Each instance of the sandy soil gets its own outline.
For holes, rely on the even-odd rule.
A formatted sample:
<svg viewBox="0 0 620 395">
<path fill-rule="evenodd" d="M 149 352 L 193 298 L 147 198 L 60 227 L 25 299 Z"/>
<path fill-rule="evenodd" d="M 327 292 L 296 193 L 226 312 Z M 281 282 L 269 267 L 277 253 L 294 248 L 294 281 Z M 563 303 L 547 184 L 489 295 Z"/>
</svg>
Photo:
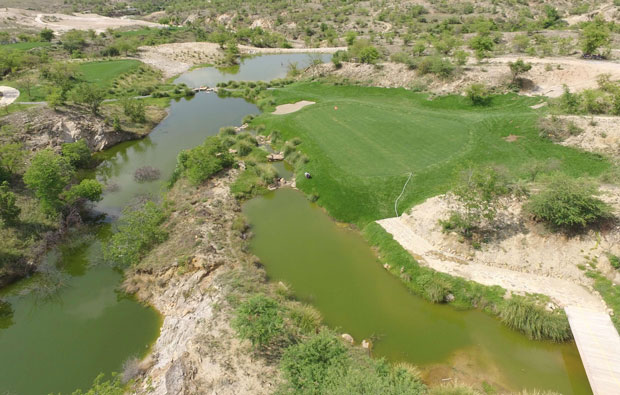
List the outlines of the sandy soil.
<svg viewBox="0 0 620 395">
<path fill-rule="evenodd" d="M 74 29 L 81 30 L 88 30 L 92 29 L 99 33 L 104 31 L 109 28 L 132 27 L 137 26 L 160 27 L 164 26 L 156 23 L 126 18 L 115 18 L 107 17 L 95 14 L 75 14 L 71 15 L 61 14 L 45 14 L 35 11 L 11 8 L 0 8 L 0 20 L 3 24 L 16 25 L 20 25 L 24 27 L 40 29 L 48 28 L 60 33 Z"/>
<path fill-rule="evenodd" d="M 576 136 L 571 136 L 559 144 L 576 147 L 589 151 L 597 152 L 614 156 L 620 158 L 620 117 L 606 116 L 560 116 L 560 118 L 566 119 L 572 121 L 584 131 Z"/>
<path fill-rule="evenodd" d="M 206 63 L 214 63 L 221 55 L 218 44 L 202 42 L 189 42 L 187 43 L 179 43 L 163 44 L 155 46 L 143 46 L 138 49 L 138 56 L 143 62 L 152 66 L 162 71 L 165 77 L 168 78 L 186 72 L 193 66 Z"/>
<path fill-rule="evenodd" d="M 11 87 L 5 86 L 0 86 L 0 93 L 2 93 L 2 96 L 0 96 L 0 107 L 8 106 L 12 103 L 19 97 L 20 93 L 17 89 Z"/>
<path fill-rule="evenodd" d="M 447 218 L 455 203 L 449 196 L 440 196 L 429 199 L 398 218 L 390 218 L 378 221 L 402 246 L 413 254 L 421 263 L 439 271 L 466 278 L 487 285 L 499 285 L 510 291 L 520 293 L 537 293 L 547 295 L 558 305 L 562 307 L 571 305 L 606 311 L 606 306 L 598 294 L 593 290 L 591 281 L 578 266 L 595 266 L 602 271 L 613 272 L 606 256 L 607 251 L 618 254 L 620 250 L 620 226 L 601 234 L 593 232 L 582 236 L 570 238 L 549 232 L 541 226 L 524 220 L 521 211 L 521 202 L 514 200 L 506 202 L 506 208 L 500 212 L 499 217 L 502 224 L 498 239 L 484 244 L 479 251 L 466 244 L 455 234 L 444 234 L 437 220 Z M 602 198 L 614 206 L 616 214 L 620 214 L 620 189 L 608 187 Z"/>
<path fill-rule="evenodd" d="M 579 15 L 570 15 L 564 18 L 563 18 L 569 25 L 573 25 L 588 21 L 593 20 L 595 16 L 601 16 L 604 20 L 609 21 L 613 21 L 617 19 L 618 13 L 618 7 L 613 4 L 613 2 L 602 4 L 596 9 L 587 13 Z"/>
<path fill-rule="evenodd" d="M 298 102 L 290 104 L 285 104 L 277 106 L 276 109 L 272 114 L 277 115 L 282 115 L 286 114 L 293 113 L 300 110 L 305 107 L 310 105 L 315 104 L 315 102 L 303 100 Z"/>
<path fill-rule="evenodd" d="M 342 69 L 337 69 L 331 64 L 325 64 L 307 71 L 311 76 L 322 76 L 333 75 L 374 86 L 415 88 L 419 86 L 440 94 L 455 93 L 461 93 L 465 88 L 473 83 L 480 82 L 492 86 L 506 85 L 510 80 L 510 72 L 507 63 L 519 59 L 532 63 L 533 68 L 522 76 L 527 80 L 526 85 L 532 87 L 521 93 L 528 95 L 540 95 L 552 97 L 556 97 L 562 94 L 564 84 L 574 91 L 597 87 L 597 77 L 602 74 L 610 74 L 612 80 L 620 79 L 620 63 L 609 61 L 597 61 L 566 57 L 548 58 L 519 57 L 515 56 L 503 56 L 489 59 L 483 64 L 469 63 L 458 77 L 450 81 L 443 81 L 428 76 L 422 77 L 418 76 L 415 70 L 409 70 L 405 65 L 392 63 L 384 63 L 377 67 L 365 64 L 343 63 Z"/>
<path fill-rule="evenodd" d="M 219 44 L 202 42 L 188 42 L 184 43 L 165 44 L 154 46 L 145 46 L 139 48 L 139 56 L 142 61 L 162 71 L 165 77 L 171 77 L 185 72 L 194 66 L 207 63 L 216 63 L 223 53 L 219 48 Z M 323 48 L 292 48 L 288 49 L 280 48 L 259 48 L 241 45 L 240 44 L 239 49 L 242 54 L 273 54 L 296 53 L 332 53 L 346 48 L 337 47 Z"/>
</svg>

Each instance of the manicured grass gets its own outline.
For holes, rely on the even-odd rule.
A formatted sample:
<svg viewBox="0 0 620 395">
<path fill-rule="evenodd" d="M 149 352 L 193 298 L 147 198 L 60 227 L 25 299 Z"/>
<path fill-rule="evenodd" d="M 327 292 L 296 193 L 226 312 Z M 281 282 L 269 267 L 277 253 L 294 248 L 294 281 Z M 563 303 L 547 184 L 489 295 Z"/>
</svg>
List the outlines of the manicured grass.
<svg viewBox="0 0 620 395">
<path fill-rule="evenodd" d="M 512 177 L 528 177 L 527 167 L 534 162 L 556 160 L 558 169 L 572 176 L 597 175 L 609 167 L 609 163 L 599 156 L 554 144 L 540 138 L 535 123 L 540 113 L 528 107 L 538 99 L 511 95 L 495 96 L 488 107 L 473 107 L 465 98 L 458 96 L 444 97 L 430 101 L 425 94 L 414 93 L 401 89 L 388 89 L 353 86 L 337 86 L 315 83 L 298 83 L 268 92 L 277 104 L 311 100 L 317 103 L 295 113 L 284 115 L 263 114 L 253 121 L 254 125 L 264 124 L 266 134 L 279 129 L 285 139 L 302 138 L 300 148 L 311 160 L 298 171 L 309 171 L 313 177 L 309 180 L 298 176 L 298 186 L 308 194 L 318 194 L 320 203 L 337 219 L 363 226 L 370 221 L 394 215 L 394 203 L 411 171 L 413 175 L 399 204 L 399 213 L 425 199 L 449 191 L 457 179 L 459 171 L 472 166 L 493 165 L 503 166 Z M 521 136 L 516 142 L 508 142 L 503 139 L 510 134 Z"/>
<path fill-rule="evenodd" d="M 79 66 L 79 70 L 82 74 L 81 78 L 87 82 L 96 84 L 104 88 L 110 87 L 113 81 L 122 74 L 128 72 L 136 70 L 141 64 L 141 62 L 137 60 L 115 60 L 111 61 L 101 61 L 82 63 Z"/>
<path fill-rule="evenodd" d="M 17 50 L 28 50 L 33 48 L 44 47 L 48 47 L 52 44 L 49 42 L 20 42 L 18 43 L 8 44 L 4 44 L 0 46 L 2 48 L 12 49 Z"/>
</svg>

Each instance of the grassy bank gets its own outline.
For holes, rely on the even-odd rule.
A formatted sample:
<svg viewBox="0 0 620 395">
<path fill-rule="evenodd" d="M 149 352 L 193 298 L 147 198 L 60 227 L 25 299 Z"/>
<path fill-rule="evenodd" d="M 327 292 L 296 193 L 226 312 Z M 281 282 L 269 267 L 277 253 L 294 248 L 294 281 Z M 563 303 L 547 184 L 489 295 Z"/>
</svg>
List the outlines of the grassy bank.
<svg viewBox="0 0 620 395">
<path fill-rule="evenodd" d="M 297 112 L 286 115 L 263 114 L 253 121 L 254 126 L 264 125 L 266 135 L 277 129 L 287 141 L 299 136 L 303 142 L 299 149 L 312 160 L 302 168 L 313 175 L 313 179 L 298 178 L 298 185 L 304 192 L 319 196 L 319 202 L 336 219 L 357 224 L 361 227 L 374 220 L 394 216 L 394 203 L 410 173 L 414 174 L 399 203 L 400 212 L 425 199 L 451 190 L 459 171 L 472 166 L 492 165 L 501 167 L 513 178 L 530 178 L 529 165 L 554 161 L 557 170 L 571 176 L 598 175 L 610 166 L 607 161 L 598 156 L 554 144 L 539 137 L 536 122 L 540 113 L 529 108 L 537 99 L 509 94 L 493 97 L 488 107 L 472 106 L 465 98 L 457 96 L 442 97 L 429 101 L 427 95 L 404 90 L 330 85 L 315 83 L 297 83 L 264 93 L 278 105 L 308 99 L 317 103 Z M 517 141 L 509 142 L 504 139 L 510 135 L 520 136 Z"/>
</svg>

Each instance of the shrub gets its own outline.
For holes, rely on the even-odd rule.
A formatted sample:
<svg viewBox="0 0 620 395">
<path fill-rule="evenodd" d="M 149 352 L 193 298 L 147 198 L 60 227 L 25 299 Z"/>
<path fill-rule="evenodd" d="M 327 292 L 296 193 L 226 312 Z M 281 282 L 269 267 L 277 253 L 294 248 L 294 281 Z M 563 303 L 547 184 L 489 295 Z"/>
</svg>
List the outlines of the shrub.
<svg viewBox="0 0 620 395">
<path fill-rule="evenodd" d="M 143 102 L 140 100 L 129 98 L 123 98 L 121 102 L 123 109 L 125 115 L 129 117 L 133 122 L 142 123 L 146 122 L 146 110 Z"/>
<path fill-rule="evenodd" d="M 312 306 L 295 302 L 287 303 L 287 318 L 293 323 L 294 327 L 299 329 L 300 333 L 306 335 L 315 334 L 320 327 L 322 319 L 320 312 L 313 307 Z"/>
<path fill-rule="evenodd" d="M 15 224 L 18 220 L 21 210 L 16 204 L 16 199 L 15 194 L 10 191 L 8 184 L 5 180 L 0 186 L 0 220 L 5 226 L 9 226 Z"/>
<path fill-rule="evenodd" d="M 278 302 L 264 295 L 259 294 L 252 297 L 241 304 L 236 310 L 232 325 L 240 337 L 249 340 L 254 347 L 266 347 L 278 337 L 284 333 L 284 323 L 280 306 Z"/>
<path fill-rule="evenodd" d="M 49 213 L 54 213 L 61 205 L 60 194 L 69 183 L 74 173 L 72 166 L 67 158 L 56 154 L 50 148 L 37 152 L 33 158 L 29 167 L 24 175 L 24 181 L 27 186 L 34 191 L 35 195 L 41 203 L 43 210 Z"/>
<path fill-rule="evenodd" d="M 612 211 L 609 205 L 596 197 L 598 193 L 597 188 L 589 183 L 572 179 L 566 176 L 556 175 L 549 180 L 541 192 L 531 197 L 526 206 L 527 211 L 533 215 L 535 219 L 544 222 L 553 229 L 572 232 L 584 229 L 603 220 L 611 218 Z"/>
<path fill-rule="evenodd" d="M 74 204 L 78 203 L 82 201 L 92 201 L 94 202 L 102 200 L 103 186 L 97 181 L 93 179 L 84 179 L 78 184 L 73 186 L 67 191 L 63 193 L 63 199 L 69 204 Z"/>
<path fill-rule="evenodd" d="M 455 68 L 449 59 L 448 59 L 435 56 L 431 57 L 426 57 L 419 61 L 417 65 L 417 69 L 419 74 L 423 75 L 430 74 L 434 74 L 441 78 L 449 78 L 453 73 Z"/>
<path fill-rule="evenodd" d="M 489 89 L 483 84 L 475 83 L 471 85 L 466 89 L 466 94 L 468 98 L 472 103 L 474 105 L 486 105 L 490 102 Z"/>
<path fill-rule="evenodd" d="M 104 380 L 104 374 L 102 373 L 96 377 L 91 388 L 85 392 L 81 390 L 77 390 L 71 394 L 74 395 L 122 395 L 126 392 L 124 386 L 121 381 L 119 376 L 113 374 L 111 380 Z"/>
<path fill-rule="evenodd" d="M 287 380 L 289 385 L 294 392 L 311 393 L 321 393 L 321 388 L 327 378 L 328 372 L 333 369 L 344 368 L 349 362 L 346 348 L 338 339 L 323 330 L 322 332 L 298 344 L 289 347 L 284 353 L 281 360 L 281 365 L 284 376 Z"/>
<path fill-rule="evenodd" d="M 116 226 L 116 231 L 104 245 L 103 249 L 103 253 L 105 260 L 121 267 L 128 267 L 139 262 L 142 257 L 155 245 L 164 241 L 167 237 L 167 232 L 161 228 L 161 224 L 165 221 L 166 216 L 162 209 L 153 202 L 147 202 L 142 208 L 136 209 L 125 209 L 122 216 Z"/>
<path fill-rule="evenodd" d="M 61 149 L 62 155 L 68 159 L 72 166 L 79 168 L 87 167 L 91 162 L 91 152 L 85 140 L 81 138 L 81 140 L 71 143 L 67 143 L 63 144 Z"/>
<path fill-rule="evenodd" d="M 553 116 L 548 118 L 540 118 L 537 125 L 539 130 L 539 136 L 546 139 L 556 142 L 560 142 L 571 136 L 578 135 L 584 131 L 572 121 L 568 121 L 564 119 Z"/>
<path fill-rule="evenodd" d="M 581 32 L 580 37 L 582 48 L 584 55 L 594 55 L 600 47 L 609 45 L 610 41 L 610 32 L 606 25 L 605 21 L 597 17 L 594 21 L 587 23 Z"/>
<path fill-rule="evenodd" d="M 203 144 L 186 151 L 182 151 L 177 158 L 177 166 L 173 177 L 173 181 L 180 176 L 185 176 L 192 184 L 197 185 L 203 182 L 213 175 L 222 170 L 231 167 L 234 162 L 234 158 L 223 145 L 221 139 L 217 136 L 213 136 L 207 138 Z"/>
<path fill-rule="evenodd" d="M 13 174 L 17 173 L 23 166 L 25 151 L 22 143 L 5 143 L 0 146 L 0 182 L 9 178 Z"/>
<path fill-rule="evenodd" d="M 559 310 L 552 312 L 548 312 L 542 307 L 518 297 L 513 297 L 500 306 L 499 311 L 499 315 L 502 322 L 511 328 L 518 330 L 527 335 L 529 338 L 537 340 L 551 340 L 557 342 L 569 340 L 572 336 L 567 318 L 564 313 Z"/>
</svg>

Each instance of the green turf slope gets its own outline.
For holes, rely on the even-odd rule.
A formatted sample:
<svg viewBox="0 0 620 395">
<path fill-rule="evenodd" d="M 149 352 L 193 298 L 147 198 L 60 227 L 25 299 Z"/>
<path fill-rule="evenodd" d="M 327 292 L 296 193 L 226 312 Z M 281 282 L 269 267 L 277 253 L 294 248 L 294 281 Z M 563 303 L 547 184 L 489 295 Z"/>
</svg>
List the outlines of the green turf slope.
<svg viewBox="0 0 620 395">
<path fill-rule="evenodd" d="M 554 159 L 560 171 L 576 176 L 585 174 L 597 175 L 610 165 L 599 156 L 556 145 L 540 138 L 535 125 L 540 113 L 528 107 L 540 100 L 511 94 L 494 97 L 489 107 L 472 107 L 465 98 L 457 96 L 445 97 L 429 101 L 426 95 L 399 89 L 389 89 L 352 86 L 337 86 L 315 83 L 298 83 L 271 92 L 277 104 L 294 102 L 300 100 L 311 100 L 317 103 L 297 112 L 285 115 L 262 114 L 253 124 L 265 124 L 267 133 L 278 129 L 287 140 L 298 136 L 303 142 L 300 148 L 311 160 L 301 171 L 308 171 L 314 176 L 310 181 L 298 176 L 298 186 L 305 192 L 319 195 L 319 202 L 338 220 L 355 223 L 361 226 L 372 220 L 394 216 L 394 201 L 400 193 L 410 172 L 414 174 L 399 204 L 399 212 L 429 197 L 445 192 L 451 188 L 460 170 L 473 166 L 492 164 L 502 166 L 514 177 L 527 177 L 529 165 Z M 516 142 L 508 142 L 503 139 L 510 134 L 521 136 Z"/>
</svg>

